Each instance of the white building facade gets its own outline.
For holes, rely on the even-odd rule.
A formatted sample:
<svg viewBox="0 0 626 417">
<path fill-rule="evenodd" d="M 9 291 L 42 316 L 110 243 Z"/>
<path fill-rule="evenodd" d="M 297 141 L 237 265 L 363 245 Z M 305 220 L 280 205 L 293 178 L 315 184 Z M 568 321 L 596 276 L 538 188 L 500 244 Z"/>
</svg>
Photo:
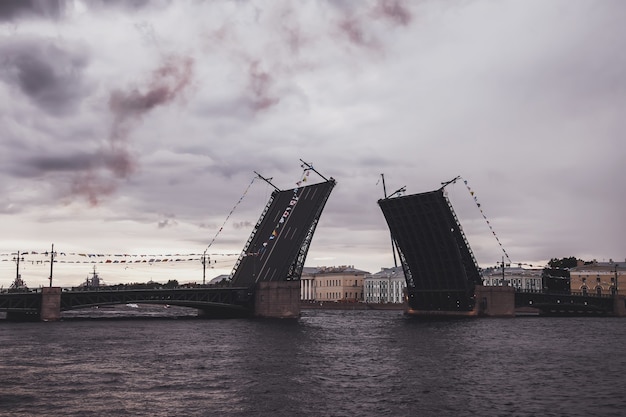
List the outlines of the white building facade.
<svg viewBox="0 0 626 417">
<path fill-rule="evenodd" d="M 402 267 L 393 267 L 391 268 L 383 268 L 378 272 L 374 274 L 367 274 L 364 280 L 364 301 L 368 303 L 404 303 L 404 294 L 406 287 L 406 282 Z"/>
<path fill-rule="evenodd" d="M 484 271 L 483 276 L 483 286 L 511 286 L 518 290 L 533 291 L 541 291 L 543 287 L 542 280 L 542 269 L 526 269 L 519 267 L 510 267 L 503 270 L 500 268 L 490 268 Z"/>
</svg>

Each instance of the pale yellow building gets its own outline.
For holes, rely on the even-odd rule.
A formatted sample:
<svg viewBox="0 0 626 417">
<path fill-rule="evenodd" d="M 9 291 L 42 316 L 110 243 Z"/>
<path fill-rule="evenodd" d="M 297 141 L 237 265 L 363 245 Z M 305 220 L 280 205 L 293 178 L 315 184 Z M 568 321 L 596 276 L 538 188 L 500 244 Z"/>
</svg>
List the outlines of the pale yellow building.
<svg viewBox="0 0 626 417">
<path fill-rule="evenodd" d="M 312 278 L 314 301 L 323 302 L 354 302 L 363 301 L 364 278 L 369 272 L 356 269 L 352 266 L 321 267 L 311 274 Z"/>
<path fill-rule="evenodd" d="M 611 260 L 608 262 L 599 262 L 595 261 L 585 264 L 581 262 L 577 267 L 570 269 L 570 288 L 572 293 L 581 294 L 612 295 L 616 293 L 622 294 L 626 294 L 626 261 L 621 263 Z"/>
</svg>

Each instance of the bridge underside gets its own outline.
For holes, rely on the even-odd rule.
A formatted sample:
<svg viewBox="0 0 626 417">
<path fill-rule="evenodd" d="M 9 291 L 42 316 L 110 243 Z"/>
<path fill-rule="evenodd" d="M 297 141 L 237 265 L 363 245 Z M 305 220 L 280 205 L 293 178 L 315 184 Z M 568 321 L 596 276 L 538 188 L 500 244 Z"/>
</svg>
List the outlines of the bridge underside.
<svg viewBox="0 0 626 417">
<path fill-rule="evenodd" d="M 465 237 L 448 200 L 441 189 L 430 192 L 380 200 L 378 202 L 389 227 L 395 245 L 399 253 L 407 282 L 408 309 L 415 312 L 448 312 L 462 315 L 473 314 L 475 307 L 474 287 L 482 283 L 480 273 Z"/>
<path fill-rule="evenodd" d="M 64 292 L 61 296 L 61 311 L 65 311 L 98 306 L 135 303 L 136 304 L 156 304 L 169 305 L 193 308 L 200 310 L 202 316 L 219 318 L 228 317 L 243 317 L 253 315 L 253 296 L 247 288 L 220 287 L 216 288 L 183 289 L 127 290 L 83 291 L 74 291 Z"/>
<path fill-rule="evenodd" d="M 224 288 L 208 287 L 210 288 L 182 289 L 124 290 L 63 291 L 60 295 L 60 304 L 56 307 L 59 312 L 102 306 L 133 304 L 144 304 L 169 305 L 193 308 L 199 310 L 200 316 L 219 318 L 252 316 L 254 312 L 254 294 L 247 288 L 230 287 Z M 0 311 L 7 312 L 7 319 L 12 320 L 25 321 L 40 320 L 42 308 L 42 293 L 26 293 L 4 294 L 0 298 Z"/>
<path fill-rule="evenodd" d="M 28 321 L 39 320 L 39 313 L 41 309 L 41 295 L 33 292 L 17 292 L 15 293 L 4 293 L 0 298 L 0 311 L 6 312 L 8 320 Z"/>
<path fill-rule="evenodd" d="M 163 289 L 115 290 L 103 288 L 98 289 L 63 291 L 57 287 L 41 292 L 24 292 L 13 294 L 0 294 L 0 312 L 7 312 L 7 320 L 20 321 L 50 321 L 59 320 L 61 312 L 95 307 L 132 304 L 168 305 L 198 309 L 200 318 L 237 318 L 252 317 L 295 318 L 300 316 L 300 285 L 298 281 L 276 281 L 274 282 L 260 282 L 252 288 L 232 287 L 212 287 Z"/>
</svg>

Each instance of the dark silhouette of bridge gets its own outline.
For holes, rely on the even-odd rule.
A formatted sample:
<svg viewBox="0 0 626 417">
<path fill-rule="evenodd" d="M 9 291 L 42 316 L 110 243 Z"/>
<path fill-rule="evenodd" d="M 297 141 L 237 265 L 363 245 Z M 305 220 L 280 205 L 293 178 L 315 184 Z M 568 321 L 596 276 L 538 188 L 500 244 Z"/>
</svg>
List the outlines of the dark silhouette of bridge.
<svg viewBox="0 0 626 417">
<path fill-rule="evenodd" d="M 152 304 L 173 305 L 198 309 L 204 315 L 211 317 L 244 317 L 250 315 L 253 307 L 253 295 L 249 288 L 223 287 L 207 287 L 196 288 L 119 289 L 113 289 L 105 287 L 86 289 L 75 288 L 65 290 L 59 293 L 59 312 L 79 309 L 131 303 L 138 304 Z M 21 320 L 40 320 L 44 293 L 47 288 L 30 291 L 26 290 L 18 292 L 5 293 L 0 295 L 0 311 L 6 311 L 10 318 Z"/>
<path fill-rule="evenodd" d="M 514 316 L 516 310 L 524 307 L 533 309 L 543 314 L 566 315 L 626 315 L 626 303 L 623 296 L 602 297 L 590 294 L 573 294 L 546 290 L 529 292 L 517 291 L 512 287 L 487 287 L 482 285 L 482 275 L 465 235 L 451 204 L 444 192 L 446 182 L 442 187 L 436 190 L 412 195 L 387 197 L 378 201 L 389 228 L 394 246 L 398 253 L 405 275 L 407 285 L 406 294 L 406 314 L 420 316 Z"/>
<path fill-rule="evenodd" d="M 9 319 L 59 320 L 61 311 L 107 305 L 135 303 L 164 304 L 196 308 L 206 317 L 244 317 L 249 316 L 272 317 L 297 317 L 300 312 L 300 278 L 312 238 L 324 207 L 336 183 L 333 178 L 327 179 L 322 176 L 325 181 L 316 184 L 283 190 L 276 187 L 253 230 L 232 272 L 229 286 L 202 286 L 195 288 L 123 289 L 102 287 L 94 289 L 76 289 L 44 288 L 34 291 L 25 290 L 0 294 L 0 311 L 5 311 Z M 306 169 L 315 171 L 310 165 L 305 163 Z"/>
<path fill-rule="evenodd" d="M 472 312 L 476 304 L 475 287 L 482 284 L 481 274 L 461 227 L 442 187 L 441 189 L 424 193 L 382 199 L 378 202 L 387 222 L 405 274 L 407 285 L 407 302 L 410 311 L 437 311 L 456 312 L 462 314 Z"/>
</svg>

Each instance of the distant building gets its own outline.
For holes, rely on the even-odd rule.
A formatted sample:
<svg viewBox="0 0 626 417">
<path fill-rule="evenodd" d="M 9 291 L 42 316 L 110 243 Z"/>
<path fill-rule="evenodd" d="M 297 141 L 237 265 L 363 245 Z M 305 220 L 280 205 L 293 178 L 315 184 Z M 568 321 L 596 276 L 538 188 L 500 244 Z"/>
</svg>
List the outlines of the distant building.
<svg viewBox="0 0 626 417">
<path fill-rule="evenodd" d="M 304 267 L 301 276 L 300 280 L 301 286 L 301 293 L 300 297 L 302 301 L 315 301 L 315 288 L 314 283 L 315 279 L 315 275 L 320 268 Z"/>
<path fill-rule="evenodd" d="M 616 293 L 626 294 L 626 260 L 622 263 L 617 263 L 610 259 L 609 262 L 600 262 L 594 261 L 587 263 L 579 262 L 578 266 L 570 269 L 570 289 L 572 293 L 592 294 L 603 295 L 612 295 Z"/>
<path fill-rule="evenodd" d="M 227 274 L 222 274 L 215 277 L 208 282 L 208 285 L 216 285 L 221 284 L 228 281 L 229 275 Z"/>
<path fill-rule="evenodd" d="M 304 268 L 301 278 L 301 299 L 307 301 L 332 302 L 354 302 L 363 300 L 363 281 L 368 272 L 356 269 L 352 266 L 334 266 L 330 267 Z"/>
<path fill-rule="evenodd" d="M 526 269 L 519 267 L 505 267 L 503 272 L 502 268 L 488 268 L 483 271 L 483 286 L 511 286 L 519 290 L 534 291 L 541 291 L 543 287 L 542 280 L 542 269 Z"/>
<path fill-rule="evenodd" d="M 370 303 L 400 303 L 404 302 L 404 291 L 406 287 L 406 279 L 402 267 L 393 267 L 389 268 L 383 268 L 378 272 L 374 274 L 368 274 L 364 280 L 364 301 Z"/>
</svg>

